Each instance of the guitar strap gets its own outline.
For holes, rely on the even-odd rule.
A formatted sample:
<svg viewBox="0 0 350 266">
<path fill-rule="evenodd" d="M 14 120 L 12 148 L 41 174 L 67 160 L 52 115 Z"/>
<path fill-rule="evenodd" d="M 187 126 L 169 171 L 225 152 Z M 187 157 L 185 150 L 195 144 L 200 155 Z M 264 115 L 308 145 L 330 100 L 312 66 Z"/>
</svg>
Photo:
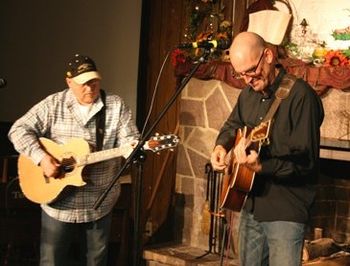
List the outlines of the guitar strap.
<svg viewBox="0 0 350 266">
<path fill-rule="evenodd" d="M 101 99 L 103 103 L 103 105 L 101 109 L 96 115 L 96 151 L 98 151 L 102 150 L 103 142 L 105 127 L 105 123 L 106 103 L 106 95 L 104 91 L 105 90 L 100 90 Z"/>
<path fill-rule="evenodd" d="M 270 107 L 262 122 L 266 122 L 272 119 L 276 112 L 279 106 L 283 99 L 285 99 L 289 96 L 291 88 L 292 88 L 296 80 L 295 76 L 289 74 L 285 74 L 283 77 L 279 87 L 276 91 L 275 94 L 275 99 L 271 106 Z M 254 196 L 253 198 L 252 209 L 254 209 L 255 201 Z"/>
<path fill-rule="evenodd" d="M 263 121 L 264 122 L 271 120 L 275 114 L 279 106 L 283 99 L 285 99 L 289 96 L 290 92 L 291 89 L 295 82 L 296 78 L 295 76 L 289 74 L 285 74 L 278 89 L 276 90 L 275 95 L 275 99 L 267 113 L 264 118 Z"/>
</svg>

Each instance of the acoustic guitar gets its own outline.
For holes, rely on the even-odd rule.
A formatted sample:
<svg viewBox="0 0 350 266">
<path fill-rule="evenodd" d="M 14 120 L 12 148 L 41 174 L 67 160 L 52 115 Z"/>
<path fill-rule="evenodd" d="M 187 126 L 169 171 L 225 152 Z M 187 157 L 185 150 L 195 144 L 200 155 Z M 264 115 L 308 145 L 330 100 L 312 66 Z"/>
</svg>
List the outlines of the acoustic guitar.
<svg viewBox="0 0 350 266">
<path fill-rule="evenodd" d="M 254 182 L 255 172 L 251 170 L 247 167 L 236 162 L 234 157 L 233 148 L 230 152 L 231 158 L 229 166 L 225 169 L 225 173 L 223 179 L 221 195 L 221 203 L 220 208 L 227 209 L 233 211 L 239 212 L 243 207 L 249 192 L 250 192 Z M 235 138 L 234 147 L 236 147 L 242 137 L 246 137 L 250 145 L 246 149 L 247 151 L 254 150 L 259 154 L 262 144 L 269 144 L 269 135 L 271 120 L 263 122 L 256 127 L 252 129 L 245 127 L 243 129 L 239 129 Z"/>
<path fill-rule="evenodd" d="M 34 163 L 31 159 L 21 154 L 18 160 L 18 170 L 20 187 L 24 195 L 30 200 L 36 203 L 49 203 L 54 201 L 58 197 L 65 187 L 70 186 L 80 187 L 86 184 L 82 177 L 83 168 L 87 165 L 119 157 L 127 158 L 133 150 L 133 145 L 130 144 L 116 148 L 94 152 L 90 153 L 90 148 L 88 142 L 79 138 L 74 138 L 62 145 L 58 144 L 53 141 L 46 138 L 40 138 L 40 142 L 46 152 L 52 156 L 61 164 L 60 175 L 56 178 L 48 177 L 44 176 L 42 168 Z M 155 152 L 176 147 L 180 139 L 175 135 L 169 135 L 160 136 L 158 135 L 154 136 L 144 144 L 143 149 Z"/>
</svg>

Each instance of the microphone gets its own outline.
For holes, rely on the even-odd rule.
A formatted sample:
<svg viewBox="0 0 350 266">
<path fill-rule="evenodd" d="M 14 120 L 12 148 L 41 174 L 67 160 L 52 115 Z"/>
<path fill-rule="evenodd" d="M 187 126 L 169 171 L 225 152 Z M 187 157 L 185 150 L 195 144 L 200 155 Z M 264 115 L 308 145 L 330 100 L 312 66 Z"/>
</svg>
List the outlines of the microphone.
<svg viewBox="0 0 350 266">
<path fill-rule="evenodd" d="M 203 48 L 207 49 L 216 48 L 220 49 L 225 50 L 229 48 L 231 44 L 231 40 L 229 39 L 220 39 L 216 40 L 208 40 L 196 42 L 187 43 L 183 43 L 178 46 L 178 48 L 182 49 L 197 48 Z"/>
<path fill-rule="evenodd" d="M 3 78 L 0 78 L 0 88 L 2 88 L 6 86 L 7 85 L 7 81 Z"/>
</svg>

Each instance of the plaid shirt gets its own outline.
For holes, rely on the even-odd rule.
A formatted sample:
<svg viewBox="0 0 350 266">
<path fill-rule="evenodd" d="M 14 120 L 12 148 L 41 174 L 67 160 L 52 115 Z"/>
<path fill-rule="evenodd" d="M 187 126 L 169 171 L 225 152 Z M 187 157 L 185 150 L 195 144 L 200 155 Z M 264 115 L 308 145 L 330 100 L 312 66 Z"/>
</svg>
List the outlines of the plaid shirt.
<svg viewBox="0 0 350 266">
<path fill-rule="evenodd" d="M 81 113 L 78 102 L 70 90 L 68 89 L 51 95 L 34 106 L 22 117 L 15 122 L 9 132 L 9 137 L 18 152 L 31 158 L 38 165 L 43 158 L 45 153 L 38 141 L 38 137 L 48 138 L 57 143 L 64 144 L 72 138 L 81 138 L 88 142 L 91 146 L 95 146 L 96 140 L 96 113 L 102 108 L 103 104 L 100 98 L 93 104 L 88 116 L 84 117 Z M 84 171 L 84 180 L 87 184 L 81 187 L 67 187 L 60 195 L 59 199 L 49 204 L 41 204 L 42 209 L 50 216 L 60 221 L 77 223 L 94 221 L 108 214 L 112 209 L 120 194 L 120 186 L 117 181 L 99 207 L 95 210 L 93 206 L 97 199 L 110 183 L 119 168 L 121 163 L 120 159 L 116 158 L 85 166 Z M 103 150 L 111 149 L 137 140 L 139 136 L 138 131 L 133 121 L 131 112 L 118 95 L 106 95 L 106 118 Z"/>
</svg>

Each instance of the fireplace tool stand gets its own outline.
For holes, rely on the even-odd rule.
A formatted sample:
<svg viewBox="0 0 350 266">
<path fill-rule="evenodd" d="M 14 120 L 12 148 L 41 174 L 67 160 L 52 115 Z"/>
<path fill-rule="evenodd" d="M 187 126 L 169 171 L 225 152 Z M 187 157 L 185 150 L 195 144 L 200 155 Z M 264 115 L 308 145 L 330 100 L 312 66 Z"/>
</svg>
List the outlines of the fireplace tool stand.
<svg viewBox="0 0 350 266">
<path fill-rule="evenodd" d="M 220 209 L 220 198 L 222 183 L 221 173 L 214 171 L 210 163 L 205 164 L 205 173 L 207 177 L 206 200 L 203 208 L 202 225 L 202 230 L 207 231 L 208 229 L 208 250 L 203 254 L 195 258 L 198 259 L 202 258 L 210 254 L 220 254 L 220 265 L 222 265 L 224 253 L 225 248 L 227 240 L 227 224 L 225 216 Z M 210 218 L 208 219 L 209 214 Z"/>
</svg>

